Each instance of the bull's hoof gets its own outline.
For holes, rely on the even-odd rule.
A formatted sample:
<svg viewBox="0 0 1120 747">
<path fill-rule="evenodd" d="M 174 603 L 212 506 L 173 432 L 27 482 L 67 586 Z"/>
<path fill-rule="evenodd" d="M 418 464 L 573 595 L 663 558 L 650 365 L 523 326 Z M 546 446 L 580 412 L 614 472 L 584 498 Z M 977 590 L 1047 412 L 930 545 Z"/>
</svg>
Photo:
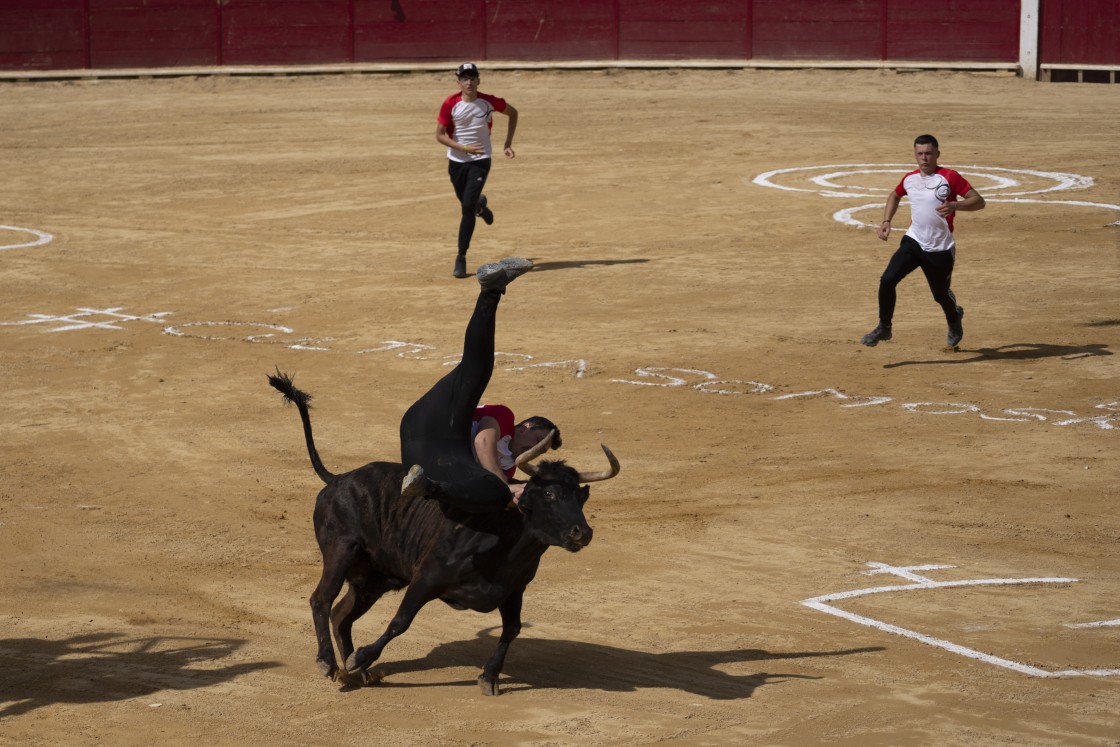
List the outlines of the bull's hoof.
<svg viewBox="0 0 1120 747">
<path fill-rule="evenodd" d="M 338 671 L 336 680 L 345 685 L 353 687 L 374 686 L 381 681 L 382 676 L 379 672 L 358 665 L 357 651 L 346 658 L 345 668 Z"/>
<path fill-rule="evenodd" d="M 323 676 L 333 679 L 337 678 L 338 667 L 335 662 L 328 661 L 321 659 L 317 659 L 316 662 L 318 669 Z"/>
<path fill-rule="evenodd" d="M 498 682 L 496 677 L 492 679 L 483 674 L 478 677 L 478 684 L 483 695 L 490 696 L 496 696 L 500 695 L 500 690 L 498 686 Z"/>
<path fill-rule="evenodd" d="M 347 671 L 357 671 L 361 668 L 357 661 L 357 650 L 345 658 L 344 666 Z"/>
<path fill-rule="evenodd" d="M 339 683 L 349 687 L 365 687 L 377 685 L 383 679 L 383 675 L 379 671 L 367 669 L 354 671 L 344 670 L 339 670 L 336 679 Z"/>
</svg>

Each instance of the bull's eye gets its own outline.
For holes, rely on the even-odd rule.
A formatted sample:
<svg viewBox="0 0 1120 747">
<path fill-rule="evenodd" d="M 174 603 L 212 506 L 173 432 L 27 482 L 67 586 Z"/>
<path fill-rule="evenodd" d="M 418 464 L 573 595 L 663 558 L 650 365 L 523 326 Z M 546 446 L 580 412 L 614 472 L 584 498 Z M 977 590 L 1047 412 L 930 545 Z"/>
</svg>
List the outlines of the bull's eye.
<svg viewBox="0 0 1120 747">
<path fill-rule="evenodd" d="M 549 501 L 556 501 L 556 496 L 555 491 L 551 489 L 545 489 L 545 499 Z"/>
</svg>

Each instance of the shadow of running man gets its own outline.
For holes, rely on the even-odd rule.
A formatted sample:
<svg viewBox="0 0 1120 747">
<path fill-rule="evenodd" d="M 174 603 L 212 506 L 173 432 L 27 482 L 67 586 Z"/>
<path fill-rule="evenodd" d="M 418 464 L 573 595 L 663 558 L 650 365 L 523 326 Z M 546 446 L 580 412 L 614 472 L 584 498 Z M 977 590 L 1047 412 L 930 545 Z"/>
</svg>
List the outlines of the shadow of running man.
<svg viewBox="0 0 1120 747">
<path fill-rule="evenodd" d="M 811 675 L 758 671 L 747 674 L 732 674 L 722 668 L 752 662 L 773 662 L 804 658 L 845 656 L 882 651 L 885 647 L 869 647 L 839 650 L 773 653 L 758 649 L 739 649 L 728 651 L 674 651 L 654 653 L 575 641 L 521 637 L 509 650 L 516 674 L 502 679 L 501 688 L 505 693 L 531 689 L 595 689 L 612 692 L 633 692 L 643 689 L 672 688 L 715 700 L 749 699 L 757 687 L 793 679 L 822 679 Z M 475 668 L 488 657 L 494 645 L 493 632 L 500 628 L 481 630 L 475 639 L 440 644 L 422 658 L 384 663 L 378 667 L 384 677 L 404 672 L 461 666 Z M 410 684 L 382 680 L 378 687 L 424 687 L 475 684 L 472 679 L 436 683 Z"/>
<path fill-rule="evenodd" d="M 255 662 L 216 667 L 212 664 L 228 657 L 242 647 L 246 641 L 236 639 L 151 637 L 132 638 L 112 633 L 95 633 L 59 640 L 35 639 L 0 639 L 0 719 L 23 714 L 45 706 L 60 703 L 93 703 L 123 700 L 164 690 L 186 690 L 211 686 L 247 673 L 279 666 L 279 662 Z"/>
<path fill-rule="evenodd" d="M 974 357 L 964 358 L 954 358 L 920 361 L 906 361 L 884 364 L 883 368 L 893 368 L 910 365 L 951 365 L 1000 360 L 1030 360 L 1054 357 L 1070 360 L 1089 357 L 1108 356 L 1113 354 L 1106 345 L 1098 343 L 1080 346 L 1059 345 L 1043 343 L 1015 343 L 993 348 L 961 349 L 966 353 L 974 353 Z"/>
</svg>

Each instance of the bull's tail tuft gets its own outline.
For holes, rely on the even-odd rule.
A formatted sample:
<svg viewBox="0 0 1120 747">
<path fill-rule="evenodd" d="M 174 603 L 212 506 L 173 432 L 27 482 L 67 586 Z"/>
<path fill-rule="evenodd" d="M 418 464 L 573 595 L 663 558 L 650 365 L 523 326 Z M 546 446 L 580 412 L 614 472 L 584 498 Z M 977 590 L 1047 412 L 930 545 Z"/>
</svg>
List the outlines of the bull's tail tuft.
<svg viewBox="0 0 1120 747">
<path fill-rule="evenodd" d="M 296 404 L 297 406 L 301 403 L 310 410 L 310 403 L 313 398 L 310 394 L 304 392 L 295 387 L 293 377 L 277 369 L 276 375 L 268 375 L 269 384 L 282 393 L 286 402 L 290 404 Z"/>
<path fill-rule="evenodd" d="M 282 393 L 286 402 L 290 404 L 295 404 L 301 416 L 307 448 L 312 465 L 316 473 L 324 483 L 329 484 L 335 479 L 336 475 L 328 471 L 323 464 L 315 446 L 313 438 L 309 412 L 312 396 L 295 387 L 293 377 L 278 370 L 275 375 L 268 375 L 269 384 Z"/>
</svg>

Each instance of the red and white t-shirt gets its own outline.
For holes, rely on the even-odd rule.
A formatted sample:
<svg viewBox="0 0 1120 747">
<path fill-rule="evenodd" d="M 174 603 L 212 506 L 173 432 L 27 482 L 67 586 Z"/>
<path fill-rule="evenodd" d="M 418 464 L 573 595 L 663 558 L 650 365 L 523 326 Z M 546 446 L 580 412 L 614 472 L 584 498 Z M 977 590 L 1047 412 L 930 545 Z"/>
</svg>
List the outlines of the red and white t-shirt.
<svg viewBox="0 0 1120 747">
<path fill-rule="evenodd" d="M 515 417 L 510 407 L 500 404 L 481 405 L 476 408 L 473 418 L 471 434 L 472 442 L 479 429 L 479 421 L 488 416 L 493 418 L 497 421 L 499 428 L 499 437 L 497 446 L 499 465 L 509 478 L 514 476 L 516 469 L 515 460 L 511 450 L 511 440 L 515 430 Z"/>
<path fill-rule="evenodd" d="M 953 235 L 953 221 L 956 213 L 951 213 L 945 218 L 936 213 L 936 208 L 944 202 L 954 202 L 968 193 L 973 188 L 960 174 L 948 168 L 940 167 L 928 176 L 922 174 L 920 170 L 914 170 L 905 175 L 894 191 L 899 197 L 908 196 L 911 210 L 911 223 L 906 234 L 917 242 L 924 251 L 951 251 L 955 246 Z"/>
<path fill-rule="evenodd" d="M 479 144 L 484 146 L 484 154 L 473 155 L 448 147 L 448 159 L 459 162 L 467 162 L 491 157 L 492 153 L 490 138 L 493 111 L 504 113 L 508 105 L 504 99 L 480 92 L 474 101 L 464 101 L 461 93 L 454 93 L 443 102 L 437 119 L 438 123 L 446 127 L 449 137 L 464 145 Z"/>
</svg>

